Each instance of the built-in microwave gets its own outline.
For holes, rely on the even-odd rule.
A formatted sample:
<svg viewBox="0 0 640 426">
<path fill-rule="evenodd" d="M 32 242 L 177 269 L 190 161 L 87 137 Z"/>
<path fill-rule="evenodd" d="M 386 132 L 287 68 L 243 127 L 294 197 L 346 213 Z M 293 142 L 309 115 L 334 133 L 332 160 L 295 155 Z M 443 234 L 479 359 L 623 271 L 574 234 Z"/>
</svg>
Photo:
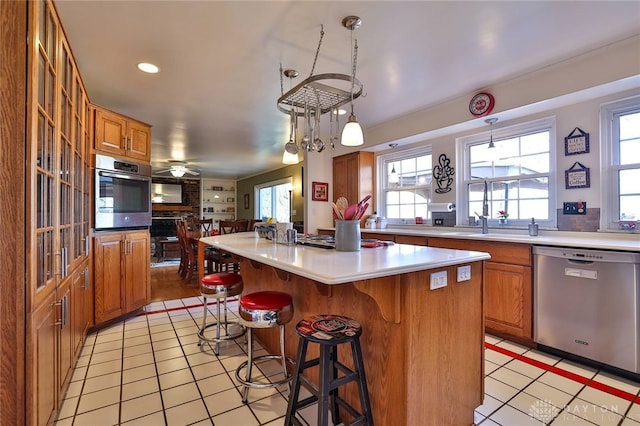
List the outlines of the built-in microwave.
<svg viewBox="0 0 640 426">
<path fill-rule="evenodd" d="M 151 165 L 141 164 L 123 161 L 115 158 L 97 154 L 96 158 L 95 171 L 95 208 L 94 225 L 95 229 L 104 229 L 142 227 L 150 227 L 152 222 L 151 199 Z"/>
</svg>

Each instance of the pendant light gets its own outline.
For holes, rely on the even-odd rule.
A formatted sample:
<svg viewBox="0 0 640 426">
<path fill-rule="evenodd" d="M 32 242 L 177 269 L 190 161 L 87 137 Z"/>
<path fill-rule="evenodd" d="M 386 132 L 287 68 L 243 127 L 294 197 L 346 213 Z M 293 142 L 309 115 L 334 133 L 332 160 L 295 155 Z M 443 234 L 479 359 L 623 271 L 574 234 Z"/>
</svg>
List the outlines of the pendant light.
<svg viewBox="0 0 640 426">
<path fill-rule="evenodd" d="M 348 16 L 342 20 L 343 26 L 351 31 L 351 42 L 353 54 L 352 59 L 351 98 L 350 103 L 351 111 L 350 115 L 341 135 L 341 144 L 344 146 L 358 146 L 364 144 L 364 138 L 362 129 L 355 116 L 353 104 L 353 98 L 357 61 L 357 39 L 353 43 L 353 31 L 359 27 L 362 22 L 360 18 L 356 16 Z"/>
<path fill-rule="evenodd" d="M 489 118 L 485 119 L 485 123 L 489 124 L 490 126 L 490 141 L 488 147 L 489 148 L 495 148 L 495 143 L 494 145 L 492 134 L 492 127 L 494 123 L 498 121 L 498 118 L 496 117 L 491 117 L 493 118 Z"/>
<path fill-rule="evenodd" d="M 282 163 L 287 165 L 294 164 L 298 164 L 299 162 L 299 158 L 298 153 L 294 154 L 290 153 L 285 150 L 283 154 Z"/>
<path fill-rule="evenodd" d="M 399 182 L 399 176 L 395 169 L 395 163 L 393 163 L 391 172 L 390 173 L 388 177 L 388 182 L 394 184 L 400 183 Z"/>
<path fill-rule="evenodd" d="M 399 183 L 399 176 L 395 169 L 395 162 L 393 162 L 392 165 L 392 169 L 388 176 L 388 183 L 392 184 L 396 184 Z M 397 147 L 399 143 L 391 143 L 390 142 L 389 147 L 393 149 Z"/>
</svg>

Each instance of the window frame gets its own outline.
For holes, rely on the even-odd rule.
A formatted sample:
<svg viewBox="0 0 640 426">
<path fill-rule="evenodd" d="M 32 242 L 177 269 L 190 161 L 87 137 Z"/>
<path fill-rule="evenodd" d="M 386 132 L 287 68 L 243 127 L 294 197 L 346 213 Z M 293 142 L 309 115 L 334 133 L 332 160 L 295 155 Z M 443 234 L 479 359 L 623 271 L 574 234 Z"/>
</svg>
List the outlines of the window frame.
<svg viewBox="0 0 640 426">
<path fill-rule="evenodd" d="M 375 210 L 379 216 L 385 217 L 388 225 L 404 225 L 415 224 L 415 218 L 405 219 L 390 219 L 387 215 L 386 208 L 387 202 L 387 192 L 395 190 L 388 187 L 388 177 L 386 170 L 385 164 L 390 161 L 395 162 L 427 155 L 431 155 L 432 159 L 431 170 L 433 173 L 433 151 L 431 143 L 417 147 L 405 149 L 400 149 L 396 148 L 387 153 L 377 155 L 376 160 L 377 178 L 376 187 L 377 185 L 378 202 Z M 431 224 L 431 218 L 424 217 L 423 224 Z M 433 193 L 433 187 L 432 182 L 425 186 Z M 411 187 L 416 189 L 416 186 Z"/>
<path fill-rule="evenodd" d="M 254 185 L 254 217 L 259 218 L 263 218 L 260 214 L 260 190 L 265 188 L 278 186 L 281 185 L 289 185 L 289 191 L 290 197 L 293 187 L 293 176 L 283 178 L 279 179 Z M 291 199 L 289 199 L 289 219 L 286 221 L 290 221 L 291 217 Z M 274 201 L 272 198 L 272 202 Z"/>
<path fill-rule="evenodd" d="M 456 162 L 457 170 L 461 171 L 456 182 L 457 225 L 468 225 L 468 218 L 475 215 L 468 207 L 469 198 L 467 188 L 470 182 L 479 182 L 471 179 L 470 160 L 470 147 L 482 143 L 487 143 L 492 135 L 494 141 L 498 141 L 518 137 L 542 131 L 549 131 L 549 172 L 547 176 L 549 184 L 548 205 L 548 219 L 542 220 L 535 218 L 537 223 L 542 227 L 555 228 L 557 224 L 556 203 L 558 189 L 556 163 L 557 157 L 556 116 L 551 116 L 512 125 L 492 130 L 488 128 L 482 132 L 456 138 Z M 517 219 L 509 218 L 505 227 L 519 228 L 530 223 L 530 219 L 521 218 Z M 496 218 L 489 218 L 488 223 L 492 226 L 497 226 L 500 221 Z M 505 180 L 503 178 L 488 179 L 488 182 Z M 545 174 L 535 174 L 534 176 L 545 176 Z"/>
<path fill-rule="evenodd" d="M 625 165 L 620 165 L 619 156 L 619 136 L 614 136 L 619 129 L 616 117 L 640 111 L 640 96 L 634 96 L 602 104 L 600 108 L 601 150 L 600 177 L 601 181 L 600 202 L 601 206 L 610 206 L 606 208 L 601 208 L 600 223 L 600 229 L 607 232 L 619 230 L 620 204 L 619 206 L 620 196 L 618 174 L 619 170 L 638 169 L 637 163 Z"/>
</svg>

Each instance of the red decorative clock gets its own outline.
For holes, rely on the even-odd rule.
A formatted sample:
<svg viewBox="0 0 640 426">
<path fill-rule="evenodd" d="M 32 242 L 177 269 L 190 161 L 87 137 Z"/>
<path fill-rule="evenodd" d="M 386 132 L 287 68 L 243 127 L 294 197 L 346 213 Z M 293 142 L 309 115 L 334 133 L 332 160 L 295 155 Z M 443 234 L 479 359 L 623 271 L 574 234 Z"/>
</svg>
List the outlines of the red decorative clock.
<svg viewBox="0 0 640 426">
<path fill-rule="evenodd" d="M 495 99 L 490 93 L 482 92 L 475 95 L 471 100 L 469 106 L 469 110 L 474 116 L 479 117 L 487 115 L 493 110 L 495 103 Z"/>
</svg>

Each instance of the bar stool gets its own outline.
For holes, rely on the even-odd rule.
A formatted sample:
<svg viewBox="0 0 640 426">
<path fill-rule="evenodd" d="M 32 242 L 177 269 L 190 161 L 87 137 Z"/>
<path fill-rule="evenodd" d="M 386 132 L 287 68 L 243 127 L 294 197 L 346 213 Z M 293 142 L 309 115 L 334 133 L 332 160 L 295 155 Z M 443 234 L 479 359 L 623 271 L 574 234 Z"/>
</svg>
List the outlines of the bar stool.
<svg viewBox="0 0 640 426">
<path fill-rule="evenodd" d="M 289 400 L 284 426 L 303 424 L 295 417 L 296 412 L 318 401 L 317 426 L 328 426 L 329 408 L 331 412 L 332 425 L 340 423 L 339 406 L 348 412 L 355 420 L 349 425 L 366 425 L 373 426 L 373 422 L 359 337 L 362 332 L 362 326 L 356 321 L 347 317 L 336 315 L 316 315 L 305 318 L 296 325 L 296 332 L 300 337 L 291 393 Z M 357 381 L 361 408 L 361 414 L 338 395 L 338 388 L 353 381 Z M 350 343 L 354 367 L 353 371 L 338 360 L 338 344 Z M 320 357 L 306 361 L 307 347 L 309 342 L 320 344 Z M 318 386 L 303 374 L 304 370 L 319 365 Z M 300 401 L 298 399 L 301 385 L 311 392 L 311 396 Z"/>
<path fill-rule="evenodd" d="M 285 349 L 285 333 L 284 324 L 289 323 L 293 315 L 293 306 L 292 297 L 288 294 L 275 291 L 261 291 L 241 296 L 239 312 L 241 322 L 247 329 L 248 346 L 247 351 L 248 359 L 237 367 L 235 375 L 236 379 L 244 386 L 242 400 L 246 404 L 250 387 L 259 389 L 275 387 L 291 381 L 292 360 L 286 360 Z M 280 335 L 280 355 L 265 355 L 254 357 L 253 352 L 253 328 L 271 328 L 279 327 Z M 252 379 L 252 367 L 258 362 L 270 359 L 276 359 L 281 361 L 283 378 L 279 380 L 261 381 Z M 242 378 L 240 372 L 246 368 L 246 374 Z"/>
<path fill-rule="evenodd" d="M 227 304 L 227 298 L 241 294 L 243 287 L 242 277 L 235 273 L 219 272 L 206 275 L 201 279 L 201 295 L 203 299 L 204 311 L 202 325 L 197 334 L 199 339 L 198 346 L 201 346 L 203 342 L 215 343 L 215 348 L 214 353 L 219 356 L 219 346 L 221 342 L 235 339 L 245 334 L 246 329 L 240 322 L 236 321 L 229 322 L 227 314 L 228 309 Z M 207 315 L 208 311 L 207 298 L 213 298 L 217 299 L 216 308 L 216 321 L 207 325 Z M 215 337 L 208 337 L 204 334 L 209 327 L 216 327 L 216 333 Z M 224 308 L 224 319 L 221 321 L 221 303 Z M 224 334 L 220 333 L 224 327 Z M 229 331 L 232 326 L 235 330 Z"/>
</svg>

